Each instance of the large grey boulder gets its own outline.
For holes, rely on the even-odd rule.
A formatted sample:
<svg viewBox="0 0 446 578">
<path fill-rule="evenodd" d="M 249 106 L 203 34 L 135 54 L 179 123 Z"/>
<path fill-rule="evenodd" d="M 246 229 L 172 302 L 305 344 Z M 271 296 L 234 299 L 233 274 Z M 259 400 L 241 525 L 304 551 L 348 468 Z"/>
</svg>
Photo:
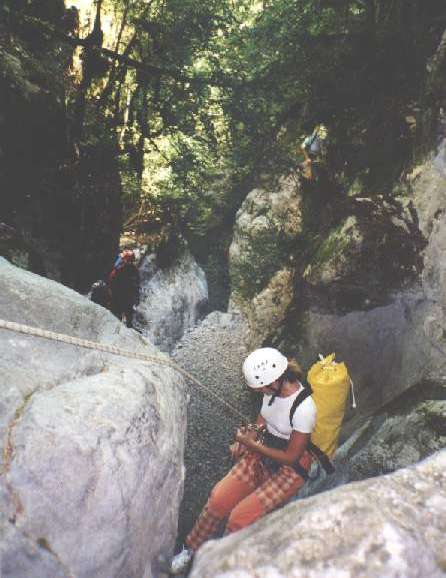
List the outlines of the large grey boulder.
<svg viewBox="0 0 446 578">
<path fill-rule="evenodd" d="M 436 153 L 431 156 L 425 163 L 415 168 L 409 177 L 411 186 L 412 197 L 418 216 L 420 229 L 426 239 L 426 247 L 423 253 L 424 266 L 422 276 L 422 283 L 425 296 L 429 306 L 424 325 L 427 337 L 444 348 L 446 347 L 445 331 L 446 325 L 446 195 L 446 139 L 443 139 Z"/>
<path fill-rule="evenodd" d="M 310 578 L 416 578 L 422 577 L 443 578 L 446 574 L 446 450 L 442 450 L 416 466 L 401 470 L 389 475 L 347 485 L 305 500 L 294 502 L 246 529 L 222 540 L 205 544 L 199 551 L 190 576 L 196 578 Z"/>
<path fill-rule="evenodd" d="M 185 251 L 170 267 L 161 269 L 156 265 L 156 255 L 150 254 L 144 258 L 139 269 L 141 283 L 140 295 L 141 299 L 136 314 L 136 326 L 141 329 L 142 333 L 163 351 L 170 352 L 176 343 L 187 331 L 193 327 L 206 311 L 208 300 L 208 289 L 205 275 L 203 271 L 189 252 Z"/>
<path fill-rule="evenodd" d="M 249 328 L 248 340 L 251 347 L 256 347 L 271 336 L 285 320 L 288 308 L 294 296 L 293 246 L 302 231 L 301 193 L 295 178 L 291 175 L 272 186 L 252 190 L 247 196 L 237 214 L 233 237 L 229 252 L 229 268 L 231 283 L 230 311 L 238 310 L 245 315 Z"/>
<path fill-rule="evenodd" d="M 304 365 L 309 365 L 318 352 L 326 353 L 336 351 L 339 358 L 347 362 L 357 389 L 360 414 L 367 415 L 416 384 L 427 380 L 442 381 L 446 352 L 445 330 L 446 326 L 446 251 L 446 141 L 443 141 L 436 152 L 414 169 L 405 185 L 405 191 L 399 190 L 402 212 L 400 219 L 393 215 L 391 226 L 401 231 L 407 229 L 405 237 L 414 239 L 413 251 L 418 247 L 419 255 L 412 254 L 415 278 L 406 277 L 406 283 L 398 282 L 389 293 L 384 281 L 371 290 L 367 300 L 367 286 L 373 286 L 372 277 L 364 285 L 363 278 L 367 279 L 367 253 L 361 257 L 365 267 L 348 272 L 355 289 L 363 287 L 357 300 L 342 283 L 346 255 L 361 254 L 361 230 L 350 218 L 350 226 L 343 228 L 345 234 L 337 242 L 331 258 L 318 265 L 312 264 L 307 267 L 304 276 L 310 287 L 306 305 L 294 321 L 298 329 L 295 344 L 297 354 Z M 378 249 L 370 245 L 370 267 L 374 262 Z M 337 298 L 335 307 L 324 296 L 324 290 Z M 411 261 L 404 261 L 404 250 L 401 254 L 401 268 L 407 267 Z M 395 252 L 389 250 L 388 261 L 395 262 Z M 391 218 L 390 207 L 383 207 L 384 214 Z M 342 285 L 335 290 L 340 277 Z M 382 267 L 395 266 L 386 264 L 384 258 Z M 389 283 L 395 283 L 388 274 Z M 288 319 L 288 327 L 294 323 Z M 343 242 L 347 250 L 342 251 Z"/>
<path fill-rule="evenodd" d="M 169 554 L 173 546 L 183 482 L 183 442 L 185 430 L 185 397 L 181 378 L 174 370 L 159 364 L 142 362 L 0 329 L 0 435 L 2 446 L 0 490 L 0 569 L 1 578 L 150 578 L 156 571 L 158 556 Z M 107 344 L 153 356 L 161 355 L 152 345 L 133 330 L 128 330 L 107 311 L 66 287 L 15 267 L 0 258 L 0 318 Z"/>
<path fill-rule="evenodd" d="M 317 253 L 307 266 L 302 277 L 311 285 L 318 286 L 325 286 L 355 274 L 356 258 L 361 255 L 361 250 L 364 243 L 364 234 L 358 225 L 358 221 L 356 217 L 350 216 L 337 228 L 330 233 L 319 248 Z"/>
</svg>

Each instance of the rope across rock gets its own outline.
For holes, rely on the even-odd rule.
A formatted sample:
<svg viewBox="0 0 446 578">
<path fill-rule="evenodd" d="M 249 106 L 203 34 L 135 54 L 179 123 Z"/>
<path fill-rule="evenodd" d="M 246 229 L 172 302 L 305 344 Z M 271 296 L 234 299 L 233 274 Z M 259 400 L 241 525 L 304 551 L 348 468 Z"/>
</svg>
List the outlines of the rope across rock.
<svg viewBox="0 0 446 578">
<path fill-rule="evenodd" d="M 232 413 L 242 420 L 243 424 L 248 424 L 250 420 L 236 408 L 210 389 L 202 383 L 190 373 L 171 360 L 161 357 L 148 355 L 143 353 L 124 350 L 112 345 L 108 345 L 97 342 L 50 331 L 6 320 L 0 319 L 0 329 L 2 329 L 26 335 L 34 336 L 75 346 L 104 352 L 129 358 L 136 359 L 150 363 L 162 365 L 170 367 L 192 382 L 223 405 Z"/>
</svg>

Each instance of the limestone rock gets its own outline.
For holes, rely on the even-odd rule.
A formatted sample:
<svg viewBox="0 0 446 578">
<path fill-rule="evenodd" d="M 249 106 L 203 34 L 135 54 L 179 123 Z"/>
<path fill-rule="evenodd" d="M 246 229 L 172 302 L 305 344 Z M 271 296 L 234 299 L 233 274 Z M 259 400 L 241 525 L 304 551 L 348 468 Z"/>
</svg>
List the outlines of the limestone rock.
<svg viewBox="0 0 446 578">
<path fill-rule="evenodd" d="M 303 314 L 300 320 L 299 331 L 300 341 L 295 350 L 297 358 L 305 368 L 309 368 L 318 353 L 327 354 L 335 351 L 337 361 L 345 361 L 354 382 L 358 405 L 357 414 L 367 415 L 381 407 L 415 384 L 430 376 L 434 378 L 439 376 L 438 370 L 444 362 L 444 357 L 438 352 L 432 351 L 432 345 L 426 338 L 423 323 L 429 308 L 422 291 L 406 291 L 396 296 L 389 304 L 363 311 L 354 311 L 346 313 L 324 313 L 311 308 Z"/>
<path fill-rule="evenodd" d="M 319 469 L 320 475 L 307 483 L 298 494 L 299 499 L 351 482 L 390 473 L 398 469 L 412 465 L 446 447 L 446 387 L 427 382 L 422 382 L 393 401 L 360 425 L 338 450 L 334 459 L 335 473 L 327 477 L 324 471 Z"/>
<path fill-rule="evenodd" d="M 188 330 L 192 328 L 203 315 L 207 307 L 208 291 L 205 275 L 203 271 L 189 252 L 185 253 L 167 269 L 158 269 L 155 263 L 155 255 L 149 255 L 144 258 L 140 268 L 141 287 L 140 292 L 141 299 L 136 314 L 136 326 L 140 328 L 143 334 L 164 351 L 171 351 L 174 345 Z"/>
<path fill-rule="evenodd" d="M 306 271 L 307 290 L 303 289 L 303 306 L 294 319 L 287 318 L 287 331 L 294 326 L 297 334 L 293 338 L 283 332 L 279 337 L 297 356 L 304 366 L 308 367 L 319 352 L 325 354 L 335 351 L 339 359 L 347 363 L 358 394 L 358 413 L 369 414 L 423 380 L 441 381 L 444 374 L 446 311 L 446 219 L 446 142 L 442 142 L 437 152 L 409 174 L 409 187 L 404 193 L 400 187 L 397 198 L 389 199 L 384 198 L 368 203 L 345 239 L 346 255 L 352 254 L 358 257 L 345 266 L 344 251 L 333 250 L 331 259 L 319 260 L 315 258 Z M 387 223 L 384 231 L 392 233 L 393 242 L 384 250 L 379 244 L 370 241 L 369 232 L 374 229 L 379 232 L 378 223 Z M 396 251 L 399 238 L 401 242 L 400 252 Z M 370 214 L 370 227 L 364 218 Z M 401 260 L 401 277 L 397 271 Z M 358 242 L 352 241 L 356 235 Z"/>
<path fill-rule="evenodd" d="M 414 170 L 414 175 L 412 180 L 413 200 L 419 218 L 420 228 L 427 240 L 427 245 L 424 251 L 424 267 L 422 277 L 423 288 L 430 305 L 430 311 L 426 317 L 425 324 L 425 329 L 429 337 L 437 343 L 446 346 L 446 342 L 444 338 L 444 329 L 446 325 L 446 272 L 446 172 L 446 140 L 443 140 L 436 154 L 426 161 L 418 171 Z"/>
<path fill-rule="evenodd" d="M 419 229 L 413 206 L 405 197 L 392 197 L 390 201 L 382 195 L 376 195 L 373 199 L 365 198 L 356 198 L 350 208 L 351 214 L 345 217 L 335 226 L 317 239 L 314 244 L 316 249 L 310 255 L 302 277 L 305 283 L 309 285 L 307 304 L 311 307 L 332 312 L 338 312 L 370 309 L 390 302 L 394 293 L 413 286 L 416 282 L 422 269 L 422 261 L 420 254 L 425 244 L 423 236 Z"/>
<path fill-rule="evenodd" d="M 182 459 L 185 422 L 185 401 L 180 374 L 165 366 L 142 362 L 0 329 L 0 434 L 2 442 L 2 475 L 0 483 L 0 573 L 3 578 L 60 578 L 131 578 L 152 577 L 160 554 L 168 555 L 173 547 L 183 480 Z M 156 349 L 133 330 L 128 330 L 107 311 L 66 287 L 15 267 L 0 258 L 0 318 L 117 346 L 121 349 L 160 356 Z"/>
<path fill-rule="evenodd" d="M 272 332 L 284 317 L 284 311 L 291 301 L 293 292 L 292 276 L 289 264 L 292 260 L 292 247 L 302 230 L 301 195 L 293 175 L 280 180 L 277 186 L 270 189 L 255 189 L 249 193 L 237 214 L 232 244 L 229 251 L 229 267 L 231 283 L 231 294 L 229 310 L 241 310 L 250 320 L 251 330 L 257 341 L 266 337 L 259 325 L 260 320 L 264 327 L 271 322 Z M 266 304 L 278 301 L 277 313 Z M 254 312 L 254 308 L 262 304 L 264 308 L 262 312 Z M 283 298 L 279 298 L 278 289 L 286 289 Z M 269 314 L 273 316 L 268 320 Z"/>
<path fill-rule="evenodd" d="M 349 480 L 358 480 L 390 472 L 416 463 L 438 450 L 446 447 L 446 391 L 444 391 L 445 400 L 427 400 L 418 404 L 408 413 L 381 414 L 371 420 L 361 428 L 361 435 L 355 435 L 355 439 L 349 442 L 341 454 L 350 471 Z"/>
<path fill-rule="evenodd" d="M 293 299 L 294 295 L 294 272 L 288 269 L 284 269 L 279 271 L 272 277 L 267 286 L 248 303 L 245 307 L 245 313 L 247 317 L 249 332 L 248 344 L 250 349 L 254 349 L 261 346 L 268 338 L 272 333 L 273 335 L 285 321 L 287 310 Z"/>
<path fill-rule="evenodd" d="M 322 244 L 313 262 L 309 264 L 304 272 L 303 278 L 309 283 L 313 285 L 327 285 L 351 275 L 353 269 L 355 265 L 355 257 L 360 254 L 364 236 L 358 225 L 358 220 L 353 216 L 349 216 L 339 228 L 332 232 Z"/>
<path fill-rule="evenodd" d="M 421 576 L 444 577 L 446 566 L 446 449 L 413 467 L 401 470 L 390 475 L 350 484 L 305 500 L 294 502 L 246 529 L 217 542 L 210 542 L 199 549 L 190 578 L 300 578 L 333 578 L 337 577 L 350 578 L 417 578 Z"/>
</svg>

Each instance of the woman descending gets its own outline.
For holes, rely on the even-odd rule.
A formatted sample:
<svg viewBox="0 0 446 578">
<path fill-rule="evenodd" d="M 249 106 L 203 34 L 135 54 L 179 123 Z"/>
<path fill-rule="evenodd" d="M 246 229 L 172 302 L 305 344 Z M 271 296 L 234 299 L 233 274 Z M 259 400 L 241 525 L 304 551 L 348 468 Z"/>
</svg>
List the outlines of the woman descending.
<svg viewBox="0 0 446 578">
<path fill-rule="evenodd" d="M 256 423 L 237 431 L 235 443 L 230 448 L 236 463 L 230 471 L 213 489 L 206 505 L 185 541 L 185 547 L 171 562 L 171 574 L 182 574 L 189 565 L 196 550 L 207 540 L 214 536 L 225 521 L 225 534 L 242 529 L 289 500 L 304 484 L 312 459 L 307 446 L 316 421 L 316 406 L 311 396 L 301 383 L 302 371 L 295 361 L 289 360 L 274 348 L 262 348 L 254 351 L 247 357 L 243 365 L 243 372 L 248 386 L 264 395 L 262 407 Z"/>
</svg>

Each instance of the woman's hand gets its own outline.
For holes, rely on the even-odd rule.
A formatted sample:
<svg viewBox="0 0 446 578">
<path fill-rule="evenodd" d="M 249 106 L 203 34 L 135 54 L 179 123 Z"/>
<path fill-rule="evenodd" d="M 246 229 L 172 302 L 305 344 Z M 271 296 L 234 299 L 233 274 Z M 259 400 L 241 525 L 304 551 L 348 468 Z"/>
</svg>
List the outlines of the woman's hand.
<svg viewBox="0 0 446 578">
<path fill-rule="evenodd" d="M 237 430 L 235 438 L 237 440 L 229 447 L 231 456 L 235 461 L 239 459 L 248 449 L 253 447 L 258 437 L 258 433 L 256 430 L 243 427 Z"/>
<path fill-rule="evenodd" d="M 237 442 L 235 442 L 229 446 L 230 453 L 233 460 L 236 461 L 247 451 L 247 448 L 243 445 L 236 441 Z"/>
<path fill-rule="evenodd" d="M 258 433 L 256 430 L 244 428 L 239 428 L 236 433 L 235 440 L 240 444 L 242 444 L 248 448 L 252 448 L 256 443 L 258 437 Z"/>
</svg>

